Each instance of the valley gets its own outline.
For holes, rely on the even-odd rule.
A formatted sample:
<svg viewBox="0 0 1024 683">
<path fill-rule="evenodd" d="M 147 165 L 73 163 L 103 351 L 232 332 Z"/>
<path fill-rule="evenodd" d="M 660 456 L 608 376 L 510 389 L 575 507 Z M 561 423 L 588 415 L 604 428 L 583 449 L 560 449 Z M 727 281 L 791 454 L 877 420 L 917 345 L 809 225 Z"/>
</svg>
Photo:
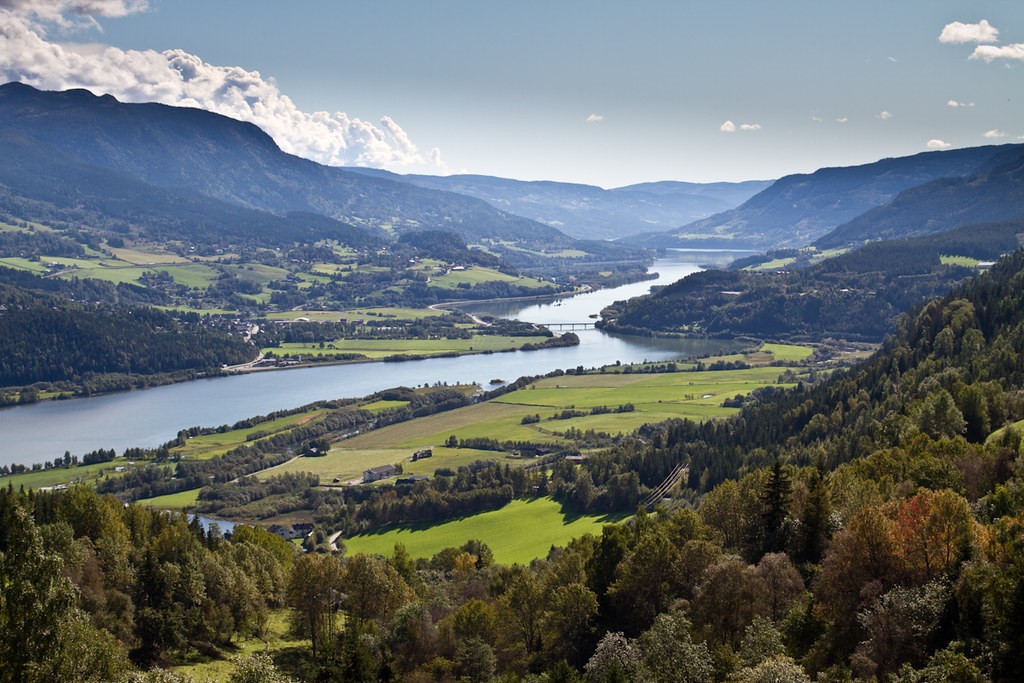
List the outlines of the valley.
<svg viewBox="0 0 1024 683">
<path fill-rule="evenodd" d="M 889 158 L 858 149 L 855 162 L 794 174 L 804 150 L 787 144 L 778 179 L 702 183 L 642 178 L 606 186 L 497 177 L 447 167 L 438 148 L 418 148 L 397 122 L 300 111 L 258 73 L 239 69 L 213 89 L 232 94 L 235 108 L 206 110 L 204 95 L 141 102 L 83 89 L 47 91 L 16 78 L 0 91 L 0 683 L 53 680 L 140 683 L 355 681 L 553 683 L 825 681 L 1016 681 L 1024 650 L 1024 465 L 1024 145 L 990 143 L 1020 136 L 986 123 L 982 146 L 955 148 L 936 136 Z M 740 118 L 629 150 L 643 156 L 670 151 L 678 168 L 718 162 L 780 134 L 780 118 Z M 587 103 L 563 131 L 562 156 L 597 169 L 624 151 L 607 144 L 625 128 L 638 135 L 653 122 Z M 998 30 L 984 22 L 945 25 L 939 44 L 981 43 L 969 57 L 980 70 L 999 57 Z M 859 116 L 810 113 L 818 135 L 841 125 L 853 139 L 871 126 L 899 129 L 911 107 Z M 0 7 L 0 58 L 11 35 L 46 43 L 43 13 Z M 144 55 L 184 82 L 212 67 L 171 49 Z M 542 149 L 525 141 L 523 125 L 467 144 L 489 150 L 514 141 L 539 169 Z M 947 118 L 989 115 L 993 102 L 944 99 Z M 458 138 L 485 129 L 485 109 L 464 108 Z M 684 128 L 707 114 L 690 104 L 668 117 Z M 516 109 L 538 95 L 518 83 Z M 543 116 L 553 127 L 566 112 L 555 106 Z M 373 53 L 381 69 L 396 46 Z M 905 68 L 901 51 L 882 67 Z M 295 126 L 320 132 L 295 141 Z"/>
</svg>

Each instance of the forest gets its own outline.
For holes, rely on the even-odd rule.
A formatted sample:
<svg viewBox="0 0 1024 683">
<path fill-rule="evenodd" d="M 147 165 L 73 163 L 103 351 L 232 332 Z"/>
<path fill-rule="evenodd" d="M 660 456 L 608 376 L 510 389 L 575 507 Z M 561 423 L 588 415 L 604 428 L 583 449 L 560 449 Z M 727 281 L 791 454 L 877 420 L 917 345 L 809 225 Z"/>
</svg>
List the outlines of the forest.
<svg viewBox="0 0 1024 683">
<path fill-rule="evenodd" d="M 239 526 L 229 539 L 176 515 L 147 510 L 81 487 L 58 493 L 0 490 L 0 651 L 2 681 L 89 680 L 188 681 L 188 675 L 153 669 L 174 664 L 192 652 L 229 652 L 231 641 L 263 629 L 270 611 L 287 607 L 293 630 L 309 639 L 303 657 L 240 657 L 231 680 L 390 681 L 852 681 L 1013 681 L 1024 667 L 1024 490 L 1020 466 L 1021 431 L 1016 426 L 1024 417 L 1024 251 L 1017 251 L 984 274 L 909 312 L 879 352 L 864 363 L 815 383 L 762 391 L 731 419 L 701 423 L 678 421 L 648 427 L 577 468 L 553 465 L 546 485 L 570 506 L 610 500 L 611 485 L 653 482 L 678 463 L 689 466 L 689 494 L 583 537 L 527 565 L 499 566 L 478 540 L 414 561 L 400 544 L 386 557 L 327 551 L 305 553 L 259 528 Z M 481 496 L 533 496 L 533 483 L 484 465 L 454 487 Z M 209 501 L 235 494 L 212 487 Z M 262 484 L 286 488 L 302 477 Z M 375 505 L 394 507 L 397 499 L 384 495 Z M 637 499 L 626 496 L 611 505 L 629 506 Z"/>
<path fill-rule="evenodd" d="M 1018 221 L 967 226 L 934 235 L 869 243 L 858 249 L 811 264 L 808 257 L 815 253 L 788 250 L 771 255 L 775 258 L 791 256 L 795 264 L 766 272 L 734 269 L 766 263 L 769 257 L 749 257 L 727 271 L 710 270 L 697 273 L 647 296 L 617 303 L 603 311 L 599 325 L 608 330 L 637 334 L 688 333 L 716 336 L 740 335 L 816 342 L 829 337 L 858 341 L 878 342 L 893 330 L 897 319 L 909 308 L 948 291 L 951 286 L 975 274 L 974 268 L 941 261 L 943 256 L 958 256 L 990 262 L 1019 247 L 1024 225 Z"/>
</svg>

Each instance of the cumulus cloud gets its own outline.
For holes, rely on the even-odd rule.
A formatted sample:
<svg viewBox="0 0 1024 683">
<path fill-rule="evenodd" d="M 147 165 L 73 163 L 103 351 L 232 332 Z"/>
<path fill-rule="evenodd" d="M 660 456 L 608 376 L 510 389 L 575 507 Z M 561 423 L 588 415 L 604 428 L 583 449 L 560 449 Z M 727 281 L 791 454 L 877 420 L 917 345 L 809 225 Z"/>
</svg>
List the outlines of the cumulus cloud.
<svg viewBox="0 0 1024 683">
<path fill-rule="evenodd" d="M 954 108 L 959 108 L 964 107 L 969 108 L 975 106 L 975 103 L 971 102 L 962 102 L 952 99 L 947 102 L 947 106 Z"/>
<path fill-rule="evenodd" d="M 146 8 L 144 0 L 0 0 L 0 81 L 18 81 L 43 89 L 58 90 L 82 88 L 130 102 L 153 102 L 204 109 L 258 125 L 273 138 L 284 151 L 330 165 L 354 165 L 444 171 L 439 152 L 424 156 L 402 128 L 387 115 L 374 124 L 341 112 L 304 112 L 272 80 L 238 66 L 216 66 L 182 50 L 152 51 L 123 50 L 112 46 L 50 42 L 45 30 L 69 15 L 117 17 Z"/>
<path fill-rule="evenodd" d="M 5 10 L 61 26 L 69 26 L 76 20 L 95 24 L 95 17 L 117 18 L 149 9 L 147 0 L 0 0 L 0 10 Z"/>
<path fill-rule="evenodd" d="M 997 59 L 1019 60 L 1024 62 L 1024 43 L 1017 43 L 1003 46 L 985 45 L 977 46 L 969 58 L 972 59 L 980 59 L 986 62 L 991 62 Z"/>
<path fill-rule="evenodd" d="M 719 128 L 720 131 L 726 133 L 733 133 L 739 131 L 750 132 L 759 130 L 763 127 L 758 123 L 745 123 L 737 125 L 732 120 L 726 120 Z"/>
<path fill-rule="evenodd" d="M 604 116 L 596 113 L 592 113 L 586 118 L 585 123 L 596 123 L 600 122 L 604 120 Z"/>
<path fill-rule="evenodd" d="M 990 139 L 996 139 L 1006 137 L 1006 133 L 998 129 L 992 129 L 983 133 L 983 137 Z"/>
<path fill-rule="evenodd" d="M 942 43 L 960 44 L 965 43 L 992 43 L 998 40 L 999 31 L 986 20 L 982 20 L 975 24 L 968 24 L 960 22 L 952 22 L 944 27 L 938 39 Z"/>
<path fill-rule="evenodd" d="M 877 114 L 877 118 L 883 120 L 883 121 L 891 119 L 893 115 L 889 111 L 885 110 Z"/>
<path fill-rule="evenodd" d="M 935 150 L 938 149 L 949 149 L 952 145 L 940 139 L 932 139 L 927 142 L 927 148 Z"/>
</svg>

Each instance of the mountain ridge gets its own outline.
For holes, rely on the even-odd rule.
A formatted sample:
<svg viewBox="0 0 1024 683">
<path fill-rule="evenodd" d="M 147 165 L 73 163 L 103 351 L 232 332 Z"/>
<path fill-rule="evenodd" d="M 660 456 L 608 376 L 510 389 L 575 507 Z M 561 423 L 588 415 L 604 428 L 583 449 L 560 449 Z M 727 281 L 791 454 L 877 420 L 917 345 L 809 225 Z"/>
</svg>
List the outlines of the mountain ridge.
<svg viewBox="0 0 1024 683">
<path fill-rule="evenodd" d="M 1021 145 L 999 145 L 919 153 L 908 157 L 889 158 L 858 166 L 821 168 L 812 173 L 785 176 L 735 209 L 680 227 L 675 232 L 646 234 L 622 240 L 629 244 L 648 247 L 708 246 L 713 245 L 756 248 L 787 246 L 805 246 L 870 210 L 886 204 L 902 192 L 926 183 L 944 178 L 971 176 L 980 171 L 988 161 L 1002 152 Z"/>
<path fill-rule="evenodd" d="M 452 230 L 469 239 L 511 239 L 534 245 L 570 246 L 573 240 L 552 227 L 495 209 L 481 200 L 453 193 L 430 190 L 381 178 L 372 178 L 286 154 L 259 127 L 206 111 L 152 103 L 125 104 L 110 96 L 97 96 L 85 90 L 46 92 L 16 82 L 0 86 L 0 126 L 35 142 L 46 144 L 89 165 L 116 170 L 158 187 L 189 189 L 229 203 L 282 215 L 294 212 L 316 213 L 356 225 L 401 231 L 429 227 Z"/>
<path fill-rule="evenodd" d="M 486 201 L 494 207 L 550 225 L 577 239 L 615 239 L 661 225 L 668 227 L 733 208 L 769 185 L 771 181 L 747 181 L 739 183 L 690 183 L 679 181 L 658 181 L 608 189 L 592 185 L 545 180 L 525 181 L 478 174 L 458 174 L 446 176 L 399 174 L 378 169 L 346 167 L 351 172 L 438 190 L 455 192 Z"/>
</svg>

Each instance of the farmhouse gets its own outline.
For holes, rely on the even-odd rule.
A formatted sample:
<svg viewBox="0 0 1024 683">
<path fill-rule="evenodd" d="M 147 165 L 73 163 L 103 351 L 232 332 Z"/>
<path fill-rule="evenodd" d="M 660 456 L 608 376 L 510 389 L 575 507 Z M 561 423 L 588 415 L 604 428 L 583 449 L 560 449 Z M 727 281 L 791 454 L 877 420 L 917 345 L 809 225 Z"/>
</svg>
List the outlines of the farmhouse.
<svg viewBox="0 0 1024 683">
<path fill-rule="evenodd" d="M 530 458 L 543 457 L 553 453 L 555 449 L 543 447 L 524 446 L 519 449 L 518 452 L 520 458 Z"/>
<path fill-rule="evenodd" d="M 384 465 L 368 469 L 363 472 L 363 483 L 369 483 L 389 478 L 395 476 L 397 473 L 397 469 L 392 465 Z"/>
</svg>

